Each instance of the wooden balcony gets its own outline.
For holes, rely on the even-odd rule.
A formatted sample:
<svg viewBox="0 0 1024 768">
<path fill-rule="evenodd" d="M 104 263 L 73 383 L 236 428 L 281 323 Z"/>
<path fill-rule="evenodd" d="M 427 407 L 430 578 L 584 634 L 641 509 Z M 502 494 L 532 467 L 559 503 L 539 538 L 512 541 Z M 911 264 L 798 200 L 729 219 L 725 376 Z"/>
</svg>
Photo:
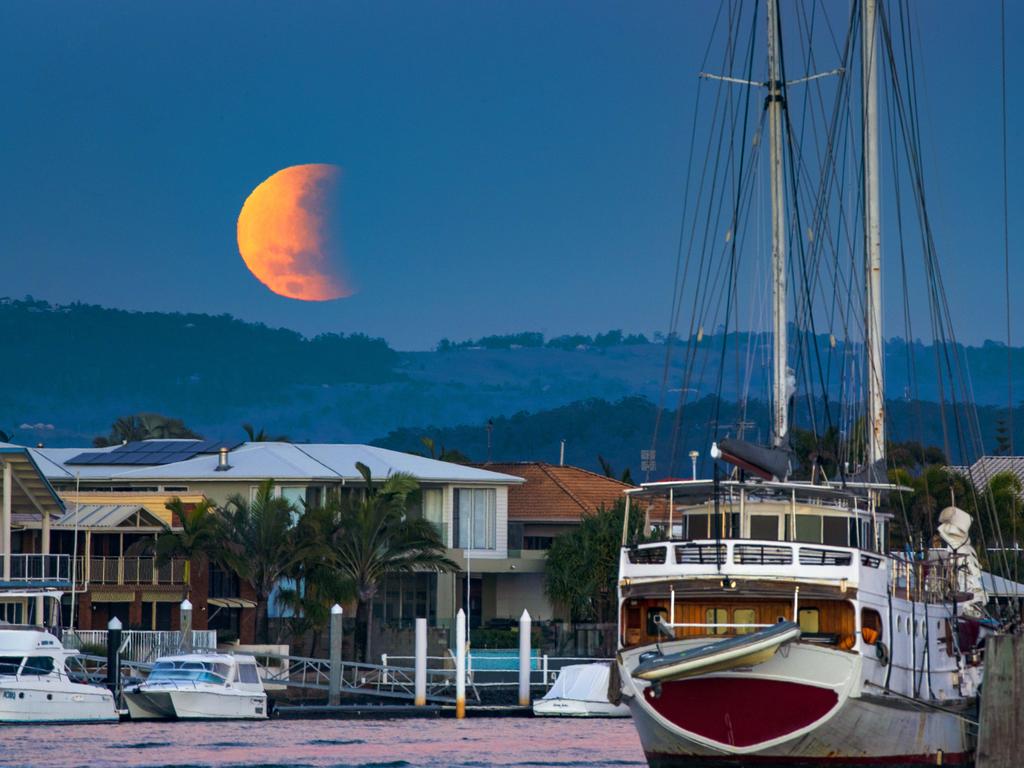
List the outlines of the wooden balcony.
<svg viewBox="0 0 1024 768">
<path fill-rule="evenodd" d="M 185 582 L 185 559 L 175 559 L 158 566 L 154 557 L 130 557 L 104 556 L 100 557 L 79 558 L 76 573 L 79 582 L 96 586 L 183 586 Z"/>
</svg>

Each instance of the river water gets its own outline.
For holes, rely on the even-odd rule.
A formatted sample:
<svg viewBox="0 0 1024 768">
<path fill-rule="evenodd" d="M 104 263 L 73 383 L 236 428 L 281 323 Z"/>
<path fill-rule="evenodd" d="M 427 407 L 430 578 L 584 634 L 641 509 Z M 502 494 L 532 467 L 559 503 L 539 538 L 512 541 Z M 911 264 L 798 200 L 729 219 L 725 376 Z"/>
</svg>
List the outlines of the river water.
<svg viewBox="0 0 1024 768">
<path fill-rule="evenodd" d="M 0 731 L 0 766 L 104 766 L 157 768 L 161 766 L 309 766 L 339 768 L 435 768 L 519 766 L 537 768 L 572 766 L 647 766 L 631 719 L 584 719 L 470 718 L 460 721 L 444 718 L 377 720 L 277 720 L 253 722 L 148 723 L 144 722 L 98 725 L 3 727 Z"/>
</svg>

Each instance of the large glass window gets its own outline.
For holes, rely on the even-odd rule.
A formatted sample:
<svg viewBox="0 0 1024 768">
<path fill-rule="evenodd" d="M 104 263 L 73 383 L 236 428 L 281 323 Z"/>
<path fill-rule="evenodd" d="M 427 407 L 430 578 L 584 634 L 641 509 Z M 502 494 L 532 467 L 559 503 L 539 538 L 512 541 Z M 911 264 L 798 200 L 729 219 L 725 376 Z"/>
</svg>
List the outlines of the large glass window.
<svg viewBox="0 0 1024 768">
<path fill-rule="evenodd" d="M 454 507 L 458 539 L 456 548 L 486 549 L 496 549 L 496 489 L 463 489 L 454 490 Z"/>
<path fill-rule="evenodd" d="M 20 666 L 23 658 L 19 656 L 17 657 L 0 657 L 0 675 L 16 675 Z"/>
<path fill-rule="evenodd" d="M 819 515 L 809 515 L 797 514 L 795 523 L 796 535 L 795 540 L 799 542 L 821 543 L 822 539 L 822 517 Z"/>
<path fill-rule="evenodd" d="M 849 546 L 848 534 L 849 528 L 847 518 L 835 516 L 825 516 L 823 519 L 823 532 L 822 543 L 837 546 Z"/>
</svg>

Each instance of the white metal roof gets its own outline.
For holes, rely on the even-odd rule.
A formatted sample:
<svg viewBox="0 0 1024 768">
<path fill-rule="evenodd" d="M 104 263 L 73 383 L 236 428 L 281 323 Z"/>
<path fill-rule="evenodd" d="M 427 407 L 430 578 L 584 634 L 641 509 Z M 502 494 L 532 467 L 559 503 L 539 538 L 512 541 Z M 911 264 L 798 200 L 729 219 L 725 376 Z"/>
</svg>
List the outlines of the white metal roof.
<svg viewBox="0 0 1024 768">
<path fill-rule="evenodd" d="M 78 476 L 84 481 L 106 480 L 124 482 L 165 481 L 225 481 L 274 479 L 280 481 L 331 481 L 362 482 L 355 463 L 360 462 L 369 467 L 374 478 L 384 479 L 391 474 L 402 472 L 410 474 L 422 482 L 489 484 L 520 484 L 523 478 L 362 444 L 298 444 L 275 442 L 246 442 L 228 454 L 229 470 L 218 470 L 219 457 L 214 454 L 203 454 L 184 461 L 152 466 L 85 464 L 65 464 L 69 460 L 88 449 L 44 448 L 30 449 L 39 467 L 50 481 L 66 482 Z"/>
<path fill-rule="evenodd" d="M 64 515 L 53 523 L 54 527 L 67 528 L 79 527 L 86 529 L 107 529 L 116 528 L 139 512 L 145 517 L 142 527 L 157 528 L 163 528 L 163 523 L 141 504 L 83 504 L 77 506 L 71 503 Z"/>
</svg>

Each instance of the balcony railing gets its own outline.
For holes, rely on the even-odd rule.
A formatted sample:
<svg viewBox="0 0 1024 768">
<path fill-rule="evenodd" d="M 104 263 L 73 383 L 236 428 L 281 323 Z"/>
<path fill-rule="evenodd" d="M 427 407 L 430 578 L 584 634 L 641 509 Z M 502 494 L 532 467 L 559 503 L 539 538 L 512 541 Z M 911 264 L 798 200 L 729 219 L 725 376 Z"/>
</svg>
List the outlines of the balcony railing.
<svg viewBox="0 0 1024 768">
<path fill-rule="evenodd" d="M 61 554 L 46 554 L 24 553 L 21 554 L 0 555 L 0 580 L 11 585 L 22 585 L 38 587 L 42 585 L 71 585 L 71 556 Z"/>
<path fill-rule="evenodd" d="M 132 586 L 163 585 L 180 586 L 185 584 L 185 559 L 175 559 L 158 566 L 154 557 L 129 557 L 104 556 L 100 557 L 79 558 L 78 577 L 91 585 L 108 586 Z"/>
</svg>

